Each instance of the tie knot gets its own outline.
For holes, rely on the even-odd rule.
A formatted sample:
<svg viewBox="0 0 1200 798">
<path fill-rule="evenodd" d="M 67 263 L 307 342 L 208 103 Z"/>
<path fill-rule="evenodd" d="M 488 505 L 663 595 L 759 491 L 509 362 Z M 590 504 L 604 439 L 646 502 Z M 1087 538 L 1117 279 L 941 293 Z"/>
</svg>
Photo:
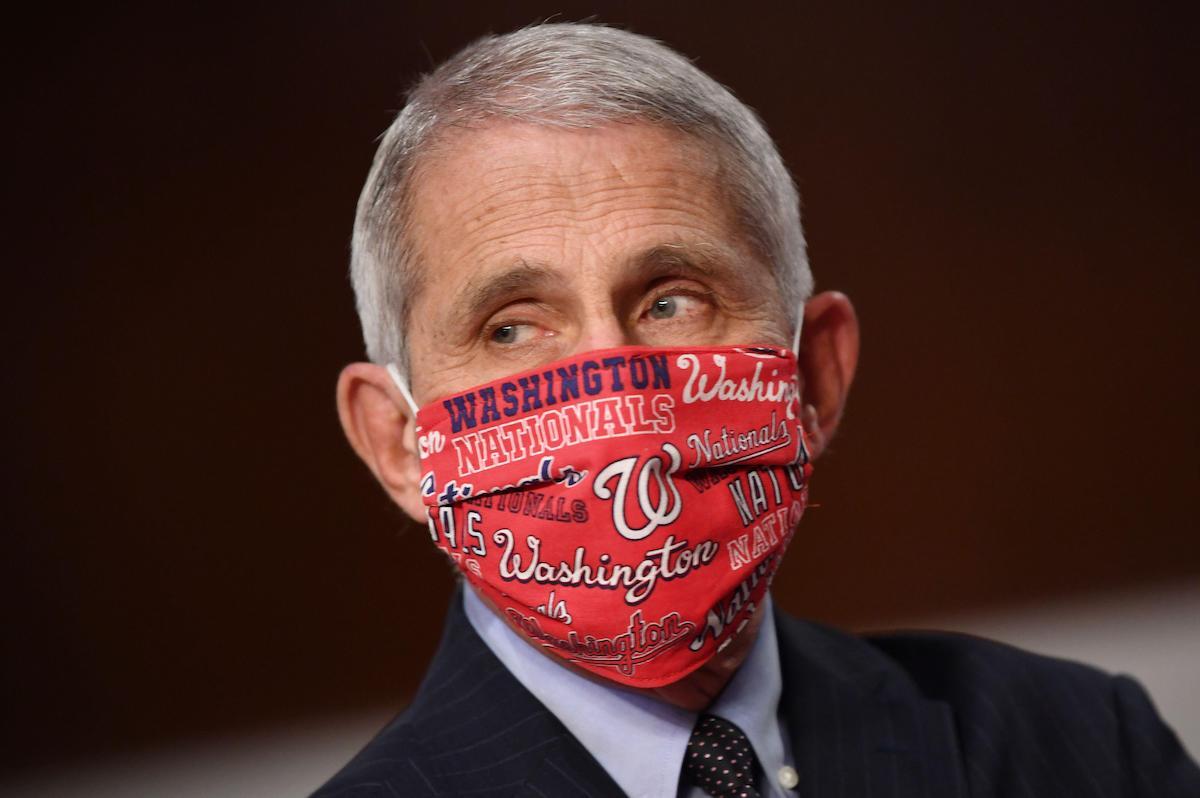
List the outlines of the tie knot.
<svg viewBox="0 0 1200 798">
<path fill-rule="evenodd" d="M 705 714 L 700 716 L 688 742 L 685 758 L 683 781 L 698 787 L 715 798 L 760 798 L 757 786 L 761 769 L 748 738 L 736 725 L 720 717 Z"/>
</svg>

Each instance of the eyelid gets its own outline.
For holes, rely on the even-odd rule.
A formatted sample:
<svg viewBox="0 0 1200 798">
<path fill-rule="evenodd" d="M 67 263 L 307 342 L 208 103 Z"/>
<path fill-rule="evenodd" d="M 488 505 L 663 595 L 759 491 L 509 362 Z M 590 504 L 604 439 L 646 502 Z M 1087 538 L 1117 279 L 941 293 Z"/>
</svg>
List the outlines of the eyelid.
<svg viewBox="0 0 1200 798">
<path fill-rule="evenodd" d="M 660 296 L 666 293 L 684 293 L 705 295 L 712 293 L 712 289 L 702 281 L 690 276 L 677 274 L 661 277 L 653 281 L 646 287 L 646 293 Z"/>
<path fill-rule="evenodd" d="M 484 339 L 491 341 L 496 332 L 501 329 L 507 327 L 512 327 L 516 328 L 537 326 L 530 322 L 519 320 L 509 320 L 485 324 L 482 330 L 482 335 Z"/>
<path fill-rule="evenodd" d="M 482 330 L 494 330 L 499 327 L 523 324 L 536 324 L 531 318 L 535 313 L 544 312 L 546 306 L 542 303 L 531 299 L 523 299 L 508 302 L 486 314 L 480 326 Z"/>
<path fill-rule="evenodd" d="M 481 325 L 478 332 L 479 340 L 486 345 L 494 345 L 511 348 L 529 344 L 538 338 L 557 335 L 552 319 L 547 316 L 553 311 L 546 303 L 527 298 L 510 302 L 492 312 Z M 507 344 L 500 344 L 492 339 L 497 330 L 504 327 L 527 327 L 533 330 L 528 340 Z"/>
<path fill-rule="evenodd" d="M 659 300 L 671 296 L 681 295 L 700 299 L 715 305 L 715 292 L 705 288 L 698 288 L 677 284 L 666 283 L 656 286 L 651 290 L 647 305 L 642 314 L 649 312 L 652 305 Z"/>
</svg>

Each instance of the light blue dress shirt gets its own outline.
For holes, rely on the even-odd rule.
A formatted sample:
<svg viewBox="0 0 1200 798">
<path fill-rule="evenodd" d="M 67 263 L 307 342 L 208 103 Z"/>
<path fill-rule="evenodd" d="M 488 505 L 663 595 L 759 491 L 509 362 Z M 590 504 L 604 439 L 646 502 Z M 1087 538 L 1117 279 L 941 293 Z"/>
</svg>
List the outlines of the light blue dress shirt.
<svg viewBox="0 0 1200 798">
<path fill-rule="evenodd" d="M 697 714 L 667 704 L 651 696 L 586 678 L 542 655 L 484 604 L 469 586 L 464 587 L 464 606 L 467 617 L 478 634 L 518 681 L 555 715 L 575 738 L 584 746 L 630 798 L 671 798 L 676 795 L 685 751 Z M 782 680 L 770 595 L 759 610 L 764 613 L 759 634 L 745 662 L 707 712 L 729 720 L 745 732 L 765 772 L 763 795 L 773 798 L 795 798 L 796 793 L 781 788 L 778 774 L 792 763 L 785 728 L 778 712 Z M 706 794 L 694 788 L 684 794 L 689 798 L 700 798 Z"/>
</svg>

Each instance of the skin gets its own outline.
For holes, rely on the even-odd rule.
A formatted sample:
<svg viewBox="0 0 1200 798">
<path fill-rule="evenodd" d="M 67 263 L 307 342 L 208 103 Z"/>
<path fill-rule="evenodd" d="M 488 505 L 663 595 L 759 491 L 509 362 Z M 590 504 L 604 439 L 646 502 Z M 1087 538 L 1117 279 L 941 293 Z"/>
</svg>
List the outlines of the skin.
<svg viewBox="0 0 1200 798">
<path fill-rule="evenodd" d="M 643 124 L 615 124 L 587 130 L 563 130 L 505 121 L 454 133 L 422 160 L 414 185 L 413 221 L 422 271 L 407 330 L 412 390 L 419 405 L 502 376 L 590 350 L 626 345 L 658 346 L 752 344 L 790 345 L 790 309 L 781 307 L 771 270 L 749 245 L 722 193 L 724 166 L 703 144 L 677 132 Z M 419 463 L 410 411 L 382 366 L 356 362 L 342 370 L 337 389 L 339 415 L 348 440 L 398 506 L 420 524 L 427 516 L 418 491 Z M 857 362 L 858 326 L 850 300 L 838 292 L 814 295 L 805 306 L 804 336 L 800 354 L 804 422 L 815 460 L 838 425 Z M 667 702 L 696 712 L 710 705 L 748 654 L 758 630 L 759 614 L 733 644 L 683 681 L 648 691 Z"/>
</svg>

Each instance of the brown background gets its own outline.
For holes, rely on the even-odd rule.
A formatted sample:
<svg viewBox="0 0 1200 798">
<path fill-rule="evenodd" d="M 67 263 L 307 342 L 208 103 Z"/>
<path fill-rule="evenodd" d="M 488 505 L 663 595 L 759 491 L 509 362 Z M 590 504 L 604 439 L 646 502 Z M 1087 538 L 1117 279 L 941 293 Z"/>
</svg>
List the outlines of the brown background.
<svg viewBox="0 0 1200 798">
<path fill-rule="evenodd" d="M 487 30 L 505 30 L 560 11 L 569 20 L 592 15 L 667 39 L 761 112 L 800 181 L 817 282 L 855 298 L 865 333 L 860 373 L 842 435 L 815 474 L 815 501 L 777 585 L 779 602 L 794 612 L 850 626 L 881 625 L 916 614 L 1021 602 L 1200 574 L 1194 507 L 1200 478 L 1195 357 L 1198 304 L 1195 22 L 1163 8 L 997 8 L 824 4 L 788 11 L 739 3 L 724 11 L 640 3 L 598 5 L 324 4 L 220 12 L 149 8 L 9 21 L 8 182 L 17 204 L 6 230 L 5 352 L 4 769 L 22 769 L 406 699 L 434 645 L 451 577 L 420 531 L 407 530 L 342 440 L 332 404 L 336 372 L 362 351 L 345 270 L 354 202 L 379 135 L 413 75 Z"/>
</svg>

